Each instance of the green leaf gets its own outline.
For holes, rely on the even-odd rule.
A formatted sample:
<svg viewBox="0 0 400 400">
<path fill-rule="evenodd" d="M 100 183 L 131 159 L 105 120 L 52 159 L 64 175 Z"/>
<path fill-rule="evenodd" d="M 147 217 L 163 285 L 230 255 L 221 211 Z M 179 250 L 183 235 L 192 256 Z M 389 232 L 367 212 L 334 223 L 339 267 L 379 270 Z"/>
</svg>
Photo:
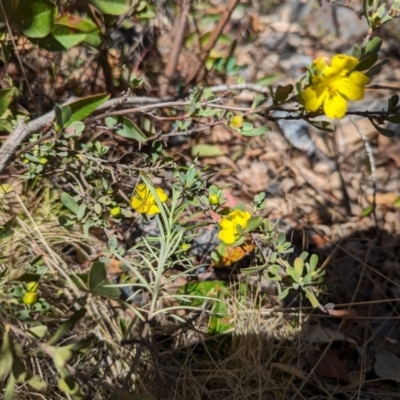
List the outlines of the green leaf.
<svg viewBox="0 0 400 400">
<path fill-rule="evenodd" d="M 219 290 L 217 297 L 219 301 L 215 302 L 212 311 L 213 314 L 210 316 L 208 326 L 208 334 L 221 334 L 231 329 L 231 323 L 230 318 L 227 311 L 228 311 L 227 306 L 224 300 L 224 292 Z"/>
<path fill-rule="evenodd" d="M 215 300 L 219 291 L 225 291 L 227 287 L 226 283 L 223 281 L 214 280 L 216 281 L 210 281 L 190 282 L 183 286 L 179 288 L 177 293 L 187 295 L 188 299 L 191 300 L 191 305 L 195 307 L 199 307 L 203 304 L 205 300 L 210 299 Z M 193 295 L 192 299 L 189 298 Z"/>
<path fill-rule="evenodd" d="M 0 379 L 3 380 L 3 379 L 10 371 L 12 367 L 13 363 L 13 354 L 11 349 L 11 345 L 9 337 L 10 326 L 6 324 L 5 328 L 1 350 L 0 367 Z"/>
<path fill-rule="evenodd" d="M 274 97 L 274 103 L 281 103 L 285 101 L 292 92 L 293 90 L 293 85 L 289 84 L 284 86 L 278 85 L 278 87 L 276 89 Z"/>
<path fill-rule="evenodd" d="M 73 328 L 80 319 L 84 317 L 86 313 L 86 309 L 82 308 L 74 314 L 71 318 L 64 322 L 63 323 L 49 341 L 48 344 L 50 345 L 56 343 L 65 333 Z"/>
<path fill-rule="evenodd" d="M 199 158 L 210 157 L 215 157 L 219 156 L 224 155 L 224 152 L 217 146 L 205 144 L 197 144 L 192 147 L 191 152 L 192 157 L 194 157 L 198 156 Z"/>
<path fill-rule="evenodd" d="M 74 198 L 67 193 L 65 192 L 63 192 L 60 197 L 60 199 L 63 205 L 76 215 L 78 214 L 79 210 L 79 205 Z"/>
<path fill-rule="evenodd" d="M 300 283 L 301 278 L 302 278 L 300 274 L 298 273 L 296 269 L 292 267 L 288 267 L 287 269 L 286 267 L 286 274 L 292 278 L 294 282 L 299 283 Z"/>
<path fill-rule="evenodd" d="M 393 137 L 395 134 L 396 133 L 392 130 L 378 126 L 371 118 L 370 121 L 377 131 L 383 135 L 389 137 Z"/>
<path fill-rule="evenodd" d="M 12 100 L 13 100 L 15 91 L 14 88 L 10 88 L 12 89 L 4 89 L 0 90 L 0 119 L 7 110 Z"/>
<path fill-rule="evenodd" d="M 358 59 L 360 59 L 362 54 L 362 50 L 361 49 L 358 45 L 354 45 L 351 49 L 349 53 L 349 55 L 350 55 Z"/>
<path fill-rule="evenodd" d="M 312 306 L 312 307 L 317 308 L 319 306 L 319 302 L 315 295 L 310 289 L 306 288 L 305 293 L 306 296 L 310 302 Z"/>
<path fill-rule="evenodd" d="M 265 132 L 271 131 L 271 127 L 269 126 L 264 126 L 256 128 L 249 130 L 241 130 L 240 133 L 241 135 L 250 137 L 261 136 L 261 135 L 267 133 Z"/>
<path fill-rule="evenodd" d="M 107 275 L 107 268 L 105 262 L 97 261 L 93 263 L 89 273 L 88 284 L 89 290 L 93 293 L 102 296 L 110 298 L 118 299 L 120 297 L 121 293 L 119 289 L 115 287 L 105 287 L 106 285 L 110 285 L 112 284 Z"/>
<path fill-rule="evenodd" d="M 289 293 L 291 288 L 287 288 L 279 294 L 278 299 L 284 300 L 282 299 L 286 298 Z"/>
<path fill-rule="evenodd" d="M 374 53 L 378 53 L 378 52 L 380 49 L 382 44 L 382 40 L 378 37 L 374 37 L 370 40 L 369 40 L 365 47 L 365 53 L 369 52 Z"/>
<path fill-rule="evenodd" d="M 42 390 L 46 388 L 47 387 L 47 383 L 38 376 L 34 375 L 36 376 L 32 376 L 27 382 L 27 384 L 36 390 Z"/>
<path fill-rule="evenodd" d="M 65 13 L 57 18 L 55 22 L 57 25 L 64 26 L 85 33 L 91 33 L 99 31 L 99 29 L 95 23 L 91 20 L 86 18 L 82 18 L 76 15 L 68 13 Z"/>
<path fill-rule="evenodd" d="M 129 10 L 131 6 L 131 0 L 89 0 L 89 2 L 105 14 L 116 15 L 121 15 L 129 11 Z"/>
<path fill-rule="evenodd" d="M 56 24 L 55 24 L 51 33 L 53 38 L 60 44 L 63 50 L 67 50 L 77 45 L 82 42 L 86 39 L 86 34 L 68 27 Z"/>
<path fill-rule="evenodd" d="M 310 258 L 310 259 L 309 263 L 311 267 L 311 271 L 314 271 L 316 269 L 318 262 L 318 256 L 316 254 L 312 254 Z"/>
<path fill-rule="evenodd" d="M 12 374 L 10 374 L 4 393 L 4 395 L 3 400 L 15 400 L 14 393 L 15 395 L 15 386 L 16 382 Z"/>
<path fill-rule="evenodd" d="M 30 329 L 26 332 L 30 335 L 35 338 L 40 338 L 40 339 L 44 337 L 47 331 L 47 326 L 43 325 L 38 325 L 30 328 L 28 328 Z"/>
<path fill-rule="evenodd" d="M 68 375 L 66 377 L 62 378 L 59 379 L 58 384 L 58 388 L 62 391 L 71 395 L 76 395 L 79 391 L 79 384 L 74 380 L 72 376 Z"/>
<path fill-rule="evenodd" d="M 64 123 L 65 127 L 70 125 L 76 121 L 81 121 L 90 115 L 101 105 L 108 100 L 109 96 L 108 94 L 100 94 L 98 95 L 89 96 L 71 103 L 67 105 L 62 107 L 62 108 L 66 107 L 70 107 L 71 111 L 71 116 L 69 120 Z"/>
<path fill-rule="evenodd" d="M 69 346 L 63 346 L 54 349 L 53 358 L 54 364 L 59 368 L 63 368 L 67 362 L 71 359 L 73 354 Z"/>
<path fill-rule="evenodd" d="M 389 62 L 389 60 L 388 59 L 384 59 L 376 64 L 365 73 L 368 77 L 372 77 L 373 75 L 377 75 L 381 70 L 383 66 Z"/>
<path fill-rule="evenodd" d="M 294 260 L 294 268 L 297 274 L 297 275 L 301 277 L 303 275 L 304 267 L 304 262 L 302 258 L 298 257 Z"/>
<path fill-rule="evenodd" d="M 396 124 L 400 124 L 400 112 L 399 114 L 388 117 L 387 120 L 392 123 Z"/>
<path fill-rule="evenodd" d="M 270 74 L 272 75 L 268 75 L 257 80 L 257 82 L 256 82 L 258 85 L 267 86 L 271 84 L 280 78 L 282 76 L 279 74 Z"/>
<path fill-rule="evenodd" d="M 391 112 L 397 111 L 397 106 L 399 102 L 399 95 L 395 95 L 397 94 L 393 95 L 392 95 L 388 101 L 388 111 Z"/>
<path fill-rule="evenodd" d="M 263 218 L 261 217 L 251 217 L 248 221 L 246 228 L 243 233 L 247 233 L 252 231 L 258 228 L 263 222 Z"/>
<path fill-rule="evenodd" d="M 49 0 L 20 0 L 17 9 L 16 18 L 14 22 L 18 28 L 24 33 L 24 35 L 30 38 L 42 38 L 48 35 L 52 29 L 54 20 L 57 13 L 57 8 L 56 4 Z"/>
<path fill-rule="evenodd" d="M 70 119 L 72 112 L 70 107 L 66 106 L 63 107 L 55 106 L 54 110 L 55 112 L 55 116 L 57 125 L 62 129 L 67 121 Z"/>
<path fill-rule="evenodd" d="M 112 127 L 118 124 L 122 125 L 121 129 L 116 130 L 116 133 L 121 136 L 126 138 L 135 140 L 139 142 L 147 141 L 147 137 L 135 123 L 130 119 L 126 117 L 122 116 L 115 117 L 106 117 L 106 126 Z"/>
<path fill-rule="evenodd" d="M 373 212 L 374 208 L 372 204 L 369 205 L 361 211 L 361 215 L 362 217 L 366 217 L 370 215 Z"/>
<path fill-rule="evenodd" d="M 370 52 L 368 52 L 364 54 L 360 60 L 359 64 L 356 66 L 355 70 L 359 71 L 363 71 L 368 69 L 372 67 L 376 62 L 378 59 L 378 54 Z"/>
<path fill-rule="evenodd" d="M 329 121 L 321 120 L 307 120 L 308 123 L 318 129 L 324 131 L 329 132 L 333 132 L 335 131 L 335 127 L 333 123 Z"/>
<path fill-rule="evenodd" d="M 85 204 L 81 204 L 79 207 L 77 214 L 77 218 L 79 222 L 83 217 L 84 217 L 86 209 L 86 205 Z"/>
</svg>

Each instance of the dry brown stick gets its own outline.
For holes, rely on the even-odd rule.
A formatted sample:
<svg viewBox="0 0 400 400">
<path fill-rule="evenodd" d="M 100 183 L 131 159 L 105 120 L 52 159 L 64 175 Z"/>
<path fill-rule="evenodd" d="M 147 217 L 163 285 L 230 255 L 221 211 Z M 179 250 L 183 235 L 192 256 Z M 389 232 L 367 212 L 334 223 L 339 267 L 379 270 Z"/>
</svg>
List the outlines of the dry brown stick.
<svg viewBox="0 0 400 400">
<path fill-rule="evenodd" d="M 165 72 L 165 76 L 162 83 L 160 87 L 160 92 L 162 98 L 167 95 L 168 86 L 171 82 L 174 76 L 185 37 L 186 27 L 187 29 L 189 10 L 190 12 L 191 0 L 184 0 L 182 5 L 182 9 L 180 17 L 174 36 L 174 43 L 172 47 L 171 51 L 166 67 Z"/>
<path fill-rule="evenodd" d="M 224 28 L 239 0 L 230 0 L 230 1 L 226 9 L 222 15 L 220 20 L 215 29 L 212 33 L 209 40 L 202 53 L 191 74 L 186 81 L 186 88 L 197 78 L 201 70 L 204 66 L 204 64 L 209 55 L 209 53 L 215 45 L 217 41 L 219 36 Z"/>
<path fill-rule="evenodd" d="M 17 148 L 27 135 L 27 125 L 24 123 L 23 118 L 19 118 L 15 129 L 10 135 L 0 149 L 0 175 L 7 165 L 8 162 L 15 152 Z"/>
</svg>

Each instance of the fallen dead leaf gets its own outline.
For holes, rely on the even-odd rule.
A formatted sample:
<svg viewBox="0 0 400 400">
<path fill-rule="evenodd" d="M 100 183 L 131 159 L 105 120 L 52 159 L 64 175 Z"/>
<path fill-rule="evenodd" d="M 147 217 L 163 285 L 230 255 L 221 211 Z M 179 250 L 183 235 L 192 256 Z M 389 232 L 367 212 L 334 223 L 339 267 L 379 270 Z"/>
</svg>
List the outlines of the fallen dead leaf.
<svg viewBox="0 0 400 400">
<path fill-rule="evenodd" d="M 327 378 L 336 379 L 341 382 L 349 383 L 350 381 L 348 376 L 344 365 L 334 350 L 329 349 L 324 354 L 324 350 L 316 350 L 310 354 L 305 358 L 312 368 L 316 365 L 316 371 L 322 376 Z"/>
<path fill-rule="evenodd" d="M 301 379 L 306 379 L 307 375 L 299 368 L 293 365 L 286 364 L 282 363 L 271 363 L 271 367 L 277 368 L 292 375 Z"/>
</svg>

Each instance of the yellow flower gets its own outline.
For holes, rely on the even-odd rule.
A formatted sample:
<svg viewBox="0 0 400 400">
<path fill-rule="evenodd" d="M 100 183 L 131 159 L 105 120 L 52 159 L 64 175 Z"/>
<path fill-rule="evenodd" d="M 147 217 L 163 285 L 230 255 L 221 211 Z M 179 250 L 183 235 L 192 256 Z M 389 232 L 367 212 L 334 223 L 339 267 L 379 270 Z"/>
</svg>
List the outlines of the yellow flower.
<svg viewBox="0 0 400 400">
<path fill-rule="evenodd" d="M 236 115 L 232 117 L 229 124 L 232 128 L 240 129 L 242 127 L 243 123 L 243 117 L 240 115 Z"/>
<path fill-rule="evenodd" d="M 181 247 L 182 250 L 186 252 L 187 251 L 190 249 L 191 245 L 189 243 L 183 242 L 185 243 L 182 243 L 180 247 Z"/>
<path fill-rule="evenodd" d="M 225 217 L 221 219 L 219 224 L 221 229 L 217 237 L 223 242 L 228 245 L 233 243 L 239 239 L 240 235 L 238 231 L 238 225 L 243 229 L 245 229 L 250 218 L 251 218 L 251 214 L 247 211 L 243 212 L 239 210 L 234 210 Z"/>
<path fill-rule="evenodd" d="M 137 186 L 136 191 L 134 195 L 131 200 L 131 207 L 138 212 L 150 215 L 150 216 L 161 212 L 158 206 L 155 198 L 147 186 L 143 182 Z M 155 188 L 158 198 L 160 202 L 164 202 L 167 200 L 167 196 L 164 191 L 160 188 Z"/>
<path fill-rule="evenodd" d="M 359 61 L 357 58 L 343 54 L 337 54 L 332 58 L 331 65 L 327 65 L 326 59 L 320 57 L 315 60 L 313 64 L 313 71 L 311 75 L 311 85 L 300 94 L 300 98 L 304 105 L 305 111 L 314 112 L 323 107 L 324 113 L 330 118 L 341 118 L 347 113 L 347 100 L 354 101 L 363 99 L 365 86 L 370 80 L 366 75 L 361 72 L 354 70 Z"/>
</svg>

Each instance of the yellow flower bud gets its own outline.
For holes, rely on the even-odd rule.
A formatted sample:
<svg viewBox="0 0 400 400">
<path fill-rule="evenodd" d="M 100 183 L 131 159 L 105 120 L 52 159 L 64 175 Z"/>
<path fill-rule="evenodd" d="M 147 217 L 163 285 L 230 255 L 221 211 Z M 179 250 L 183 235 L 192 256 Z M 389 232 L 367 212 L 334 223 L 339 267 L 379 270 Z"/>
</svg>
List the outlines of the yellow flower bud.
<svg viewBox="0 0 400 400">
<path fill-rule="evenodd" d="M 191 247 L 189 243 L 182 243 L 181 246 L 180 246 L 183 251 L 188 251 L 190 248 Z"/>
<path fill-rule="evenodd" d="M 210 194 L 209 197 L 209 201 L 211 205 L 219 205 L 220 201 L 219 200 L 219 196 L 215 194 Z"/>
<path fill-rule="evenodd" d="M 243 117 L 240 115 L 236 115 L 231 118 L 229 126 L 230 125 L 233 129 L 234 128 L 240 129 L 242 127 L 243 123 Z"/>
<path fill-rule="evenodd" d="M 47 163 L 49 162 L 48 159 L 46 157 L 40 157 L 39 159 L 39 163 L 43 165 L 49 164 Z"/>
<path fill-rule="evenodd" d="M 117 206 L 117 207 L 112 208 L 110 211 L 110 215 L 115 218 L 119 217 L 121 214 L 121 208 Z"/>
<path fill-rule="evenodd" d="M 23 303 L 27 305 L 31 305 L 35 304 L 38 300 L 38 294 L 35 292 L 26 292 L 23 297 L 22 300 Z"/>
<path fill-rule="evenodd" d="M 37 291 L 39 286 L 39 282 L 29 282 L 27 285 L 27 292 L 35 292 Z"/>
</svg>

